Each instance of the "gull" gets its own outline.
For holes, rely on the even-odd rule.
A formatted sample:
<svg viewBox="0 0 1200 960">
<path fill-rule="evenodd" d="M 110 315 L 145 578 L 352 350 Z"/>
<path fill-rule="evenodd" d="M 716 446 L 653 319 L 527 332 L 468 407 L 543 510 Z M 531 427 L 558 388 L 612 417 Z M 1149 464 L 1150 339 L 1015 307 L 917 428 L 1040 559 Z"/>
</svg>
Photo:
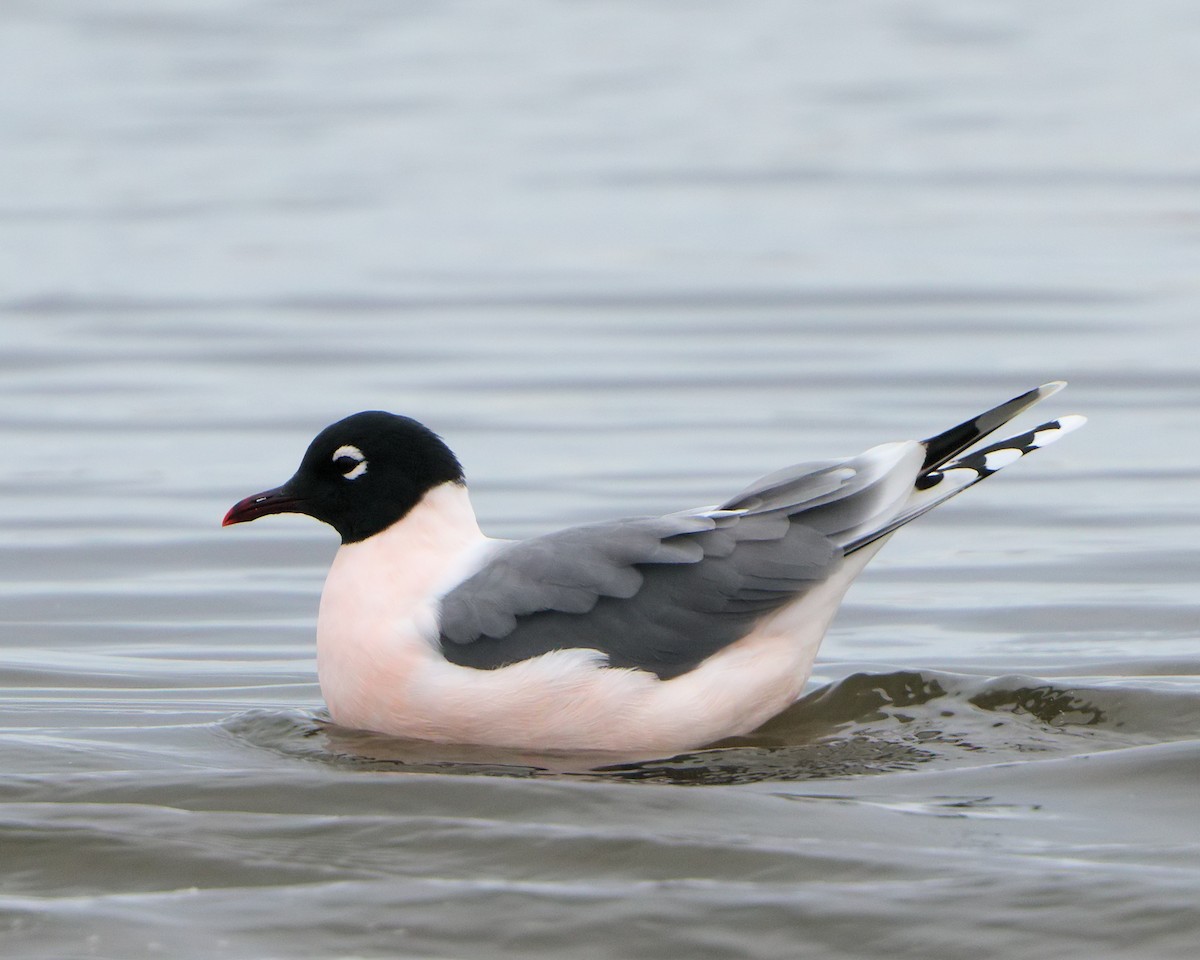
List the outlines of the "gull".
<svg viewBox="0 0 1200 960">
<path fill-rule="evenodd" d="M 1072 414 L 968 453 L 982 438 L 1066 384 L 1054 380 L 928 439 L 883 443 L 853 457 L 796 464 L 761 478 L 722 503 L 659 516 L 583 524 L 521 541 L 489 539 L 477 523 L 459 460 L 438 435 L 414 419 L 380 411 L 358 412 L 325 428 L 312 440 L 294 476 L 281 486 L 246 498 L 228 510 L 223 526 L 285 512 L 305 514 L 332 526 L 342 538 L 322 591 L 316 629 L 318 678 L 331 718 L 341 725 L 412 739 L 541 751 L 678 752 L 750 732 L 801 696 L 823 637 L 851 583 L 893 532 L 974 484 L 1083 424 L 1086 418 Z"/>
</svg>

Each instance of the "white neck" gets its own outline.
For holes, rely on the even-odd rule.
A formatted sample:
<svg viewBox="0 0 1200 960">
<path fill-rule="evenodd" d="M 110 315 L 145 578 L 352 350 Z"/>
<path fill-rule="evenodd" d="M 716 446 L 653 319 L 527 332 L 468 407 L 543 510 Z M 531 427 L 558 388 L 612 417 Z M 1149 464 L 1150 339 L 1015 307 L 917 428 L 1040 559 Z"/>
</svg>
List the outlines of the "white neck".
<svg viewBox="0 0 1200 960">
<path fill-rule="evenodd" d="M 428 491 L 406 516 L 384 530 L 364 540 L 341 546 L 333 560 L 322 597 L 322 619 L 326 616 L 326 602 L 353 600 L 355 605 L 345 612 L 353 614 L 352 619 L 359 619 L 384 604 L 392 610 L 423 598 L 446 577 L 464 551 L 486 539 L 480 530 L 465 485 L 446 483 Z"/>
<path fill-rule="evenodd" d="M 397 642 L 398 636 L 437 635 L 432 619 L 436 597 L 473 570 L 489 541 L 480 530 L 465 486 L 448 482 L 430 490 L 406 516 L 380 533 L 361 541 L 341 546 L 334 558 L 322 594 L 317 629 L 318 672 L 325 698 L 331 707 L 345 695 L 354 696 L 351 690 L 339 690 L 355 674 L 361 683 L 363 671 L 385 661 L 404 660 L 405 652 Z"/>
</svg>

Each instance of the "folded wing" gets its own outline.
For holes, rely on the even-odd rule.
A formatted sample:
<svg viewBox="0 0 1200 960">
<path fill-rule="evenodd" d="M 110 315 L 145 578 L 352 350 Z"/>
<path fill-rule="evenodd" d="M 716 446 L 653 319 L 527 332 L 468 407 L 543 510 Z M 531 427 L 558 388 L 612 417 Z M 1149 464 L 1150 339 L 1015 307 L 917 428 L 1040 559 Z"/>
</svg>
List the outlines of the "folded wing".
<svg viewBox="0 0 1200 960">
<path fill-rule="evenodd" d="M 579 648 L 593 650 L 610 666 L 643 669 L 665 679 L 681 674 L 748 633 L 759 619 L 804 596 L 838 570 L 845 556 L 878 540 L 987 476 L 1084 423 L 1083 417 L 1065 417 L 959 458 L 959 454 L 1032 404 L 1062 389 L 1058 381 L 1032 390 L 928 440 L 883 444 L 851 459 L 800 464 L 762 478 L 719 506 L 665 516 L 585 525 L 502 547 L 475 573 L 443 596 L 440 611 L 440 643 L 449 662 L 490 670 L 556 650 Z"/>
<path fill-rule="evenodd" d="M 890 516 L 909 495 L 924 453 L 917 442 L 881 446 L 848 461 L 801 465 L 764 479 L 719 507 L 655 518 L 633 519 L 577 527 L 502 547 L 483 568 L 445 595 L 440 612 L 441 648 L 449 661 L 481 669 L 496 668 L 558 649 L 593 649 L 612 666 L 645 669 L 665 679 L 683 673 L 747 633 L 758 619 L 790 602 L 829 577 L 843 562 L 842 542 Z"/>
</svg>

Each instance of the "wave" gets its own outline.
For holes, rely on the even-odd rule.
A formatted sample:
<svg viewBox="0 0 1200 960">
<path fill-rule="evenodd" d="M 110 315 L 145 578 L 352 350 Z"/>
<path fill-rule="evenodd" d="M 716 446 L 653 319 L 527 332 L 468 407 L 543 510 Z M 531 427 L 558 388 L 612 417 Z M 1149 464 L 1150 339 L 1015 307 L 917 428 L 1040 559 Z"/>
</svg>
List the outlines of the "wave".
<svg viewBox="0 0 1200 960">
<path fill-rule="evenodd" d="M 750 735 L 666 758 L 503 750 L 399 739 L 337 726 L 321 713 L 254 710 L 234 716 L 220 725 L 226 734 L 277 754 L 334 766 L 370 770 L 520 777 L 563 777 L 692 785 L 721 785 L 766 781 L 799 781 L 915 770 L 928 765 L 982 765 L 1039 757 L 1056 757 L 1195 738 L 1200 728 L 1200 692 L 1192 685 L 1177 689 L 1157 678 L 1073 684 L 1021 676 L 987 678 L 936 671 L 897 671 L 886 673 L 857 673 L 813 692 Z"/>
</svg>

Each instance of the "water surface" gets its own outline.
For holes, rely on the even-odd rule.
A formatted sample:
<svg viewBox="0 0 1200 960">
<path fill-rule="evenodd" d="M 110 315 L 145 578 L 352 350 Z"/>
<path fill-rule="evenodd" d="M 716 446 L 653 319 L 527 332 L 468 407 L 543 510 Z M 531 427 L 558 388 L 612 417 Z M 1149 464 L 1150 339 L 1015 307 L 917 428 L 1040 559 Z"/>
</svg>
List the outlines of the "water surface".
<svg viewBox="0 0 1200 960">
<path fill-rule="evenodd" d="M 1200 930 L 1200 666 L 1197 217 L 1195 14 L 1190 5 L 865 3 L 810 9 L 787 3 L 446 5 L 112 2 L 42 0 L 5 6 L 0 167 L 0 941 L 7 958 L 561 957 L 1192 957 Z M 897 535 L 849 595 L 804 700 L 754 735 L 677 757 L 551 756 L 401 742 L 329 724 L 314 678 L 312 626 L 334 536 L 301 517 L 219 530 L 232 501 L 285 479 L 320 426 L 361 408 L 413 414 L 444 434 L 464 462 L 484 529 L 497 537 L 711 502 L 780 465 L 932 432 L 1055 376 L 1073 381 L 1046 413 L 1086 412 L 1090 425 Z"/>
</svg>

